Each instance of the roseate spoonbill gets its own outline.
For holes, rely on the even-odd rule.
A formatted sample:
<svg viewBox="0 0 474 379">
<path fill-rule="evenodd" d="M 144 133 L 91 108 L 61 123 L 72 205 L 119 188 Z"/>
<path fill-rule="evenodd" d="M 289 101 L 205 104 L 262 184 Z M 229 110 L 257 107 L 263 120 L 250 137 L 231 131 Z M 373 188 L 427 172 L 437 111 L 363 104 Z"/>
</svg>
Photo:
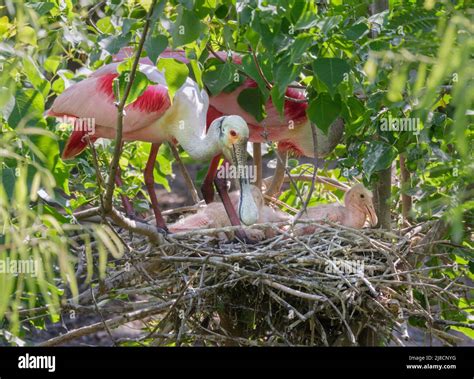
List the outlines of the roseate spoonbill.
<svg viewBox="0 0 474 379">
<path fill-rule="evenodd" d="M 209 100 L 210 104 L 207 116 L 207 125 L 211 124 L 215 119 L 224 115 L 234 114 L 242 117 L 248 124 L 250 131 L 250 142 L 259 143 L 270 141 L 278 142 L 278 151 L 284 155 L 291 153 L 298 156 L 314 157 L 314 152 L 311 122 L 306 115 L 307 103 L 285 100 L 284 107 L 284 118 L 279 115 L 270 98 L 265 105 L 266 118 L 259 122 L 249 113 L 242 109 L 238 102 L 238 97 L 243 90 L 250 88 L 256 88 L 258 83 L 247 77 L 240 86 L 229 92 L 222 92 L 215 96 L 210 96 Z M 344 127 L 343 119 L 338 118 L 330 127 L 326 136 L 320 129 L 316 128 L 317 151 L 318 157 L 322 158 L 330 153 L 341 139 Z M 208 172 L 201 188 L 205 201 L 210 204 L 214 198 L 213 182 L 221 159 L 221 154 L 212 159 Z M 279 192 L 284 179 L 284 168 L 278 163 L 277 170 L 273 183 L 269 187 L 267 193 L 271 195 Z M 159 58 L 173 58 L 187 64 L 189 61 L 182 50 L 172 50 L 166 49 Z M 300 101 L 305 98 L 302 89 L 287 88 L 286 96 Z M 119 61 L 133 55 L 133 48 L 127 47 L 122 49 L 113 59 Z M 242 57 L 234 53 L 232 57 L 233 64 L 242 65 Z M 227 56 L 226 52 L 219 51 L 214 53 L 222 60 L 226 60 Z M 141 62 L 145 64 L 154 64 L 147 58 L 142 58 Z"/>
<path fill-rule="evenodd" d="M 326 204 L 308 208 L 305 215 L 304 213 L 300 219 L 317 220 L 328 220 L 349 227 L 359 229 L 363 227 L 367 218 L 371 226 L 375 226 L 378 221 L 372 200 L 373 196 L 371 192 L 365 188 L 362 184 L 354 184 L 346 193 L 344 197 L 344 205 L 340 205 L 336 203 L 330 204 Z M 304 226 L 297 229 L 297 234 L 312 234 L 317 228 L 316 226 Z"/>
<path fill-rule="evenodd" d="M 221 154 L 238 168 L 246 164 L 246 147 L 249 135 L 247 123 L 239 116 L 227 116 L 214 119 L 206 132 L 206 115 L 208 107 L 208 97 L 205 91 L 201 91 L 196 83 L 189 78 L 175 94 L 171 104 L 164 75 L 155 66 L 140 64 L 139 69 L 155 85 L 150 85 L 139 98 L 126 107 L 123 126 L 123 141 L 143 141 L 152 143 L 152 147 L 145 171 L 145 181 L 155 215 L 157 227 L 166 230 L 166 226 L 158 206 L 158 201 L 154 190 L 153 169 L 160 144 L 165 141 L 179 142 L 193 159 L 201 160 L 210 159 L 214 156 Z M 86 79 L 71 86 L 55 99 L 47 115 L 58 117 L 67 117 L 75 119 L 74 127 L 62 155 L 63 159 L 70 159 L 84 150 L 88 143 L 85 137 L 91 132 L 82 126 L 82 120 L 86 119 L 95 121 L 94 133 L 88 136 L 92 142 L 99 138 L 115 138 L 117 110 L 114 104 L 113 81 L 118 76 L 117 69 L 118 63 L 112 63 L 97 70 Z M 230 204 L 225 204 L 227 209 L 232 208 L 234 217 L 231 221 L 235 224 L 240 220 L 245 224 L 254 224 L 258 218 L 257 209 L 250 191 L 249 179 L 243 174 L 239 179 L 241 189 L 239 211 L 238 217 Z"/>
<path fill-rule="evenodd" d="M 306 115 L 307 103 L 302 101 L 305 97 L 302 89 L 287 88 L 285 95 L 297 101 L 285 100 L 283 118 L 278 112 L 270 98 L 265 105 L 266 118 L 259 122 L 254 116 L 242 109 L 238 102 L 238 97 L 244 90 L 257 87 L 257 82 L 247 77 L 242 84 L 230 92 L 222 92 L 215 96 L 210 96 L 210 104 L 207 116 L 208 125 L 216 118 L 228 114 L 237 114 L 244 118 L 249 125 L 250 133 L 249 140 L 255 144 L 269 141 L 278 142 L 278 150 L 285 158 L 288 153 L 300 156 L 314 157 L 314 152 L 311 122 Z M 344 127 L 343 119 L 339 118 L 330 126 L 327 135 L 316 127 L 317 154 L 320 159 L 329 154 L 341 139 Z M 212 182 L 218 167 L 220 157 L 216 156 L 212 161 L 201 189 L 206 202 L 212 201 L 213 193 Z M 277 170 L 273 182 L 267 190 L 267 194 L 272 195 L 280 191 L 284 175 L 284 168 L 278 160 Z M 242 61 L 240 56 L 234 54 L 232 58 L 235 65 L 240 65 Z M 222 52 L 215 53 L 222 57 L 227 56 Z"/>
<path fill-rule="evenodd" d="M 198 229 L 220 228 L 230 226 L 229 218 L 226 216 L 223 204 L 219 202 L 211 202 L 201 209 L 195 214 L 183 218 L 173 224 L 169 225 L 170 232 L 183 232 Z M 258 209 L 259 216 L 257 223 L 279 222 L 289 220 L 289 215 L 264 204 L 264 199 L 260 189 L 252 184 L 251 189 L 252 196 Z M 252 229 L 244 230 L 249 238 L 253 240 L 260 240 L 273 237 L 275 233 L 272 228 L 262 230 Z M 229 195 L 231 201 L 234 206 L 238 205 L 240 195 L 238 191 L 232 191 Z M 221 240 L 227 240 L 228 236 L 225 233 L 221 232 L 216 235 Z M 233 238 L 230 232 L 230 237 Z"/>
</svg>

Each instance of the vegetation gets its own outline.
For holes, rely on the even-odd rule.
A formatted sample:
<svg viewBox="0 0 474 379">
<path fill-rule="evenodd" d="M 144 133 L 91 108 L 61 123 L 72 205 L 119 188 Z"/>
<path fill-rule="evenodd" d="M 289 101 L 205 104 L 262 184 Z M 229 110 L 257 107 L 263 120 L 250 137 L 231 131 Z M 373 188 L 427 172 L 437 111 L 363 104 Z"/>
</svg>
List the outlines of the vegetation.
<svg viewBox="0 0 474 379">
<path fill-rule="evenodd" d="M 250 76 L 259 86 L 245 90 L 239 98 L 239 105 L 258 120 L 265 119 L 265 104 L 269 98 L 282 113 L 287 86 L 294 85 L 305 89 L 308 116 L 324 133 L 338 116 L 345 120 L 344 139 L 327 159 L 338 161 L 337 169 L 321 169 L 317 173 L 346 183 L 357 179 L 374 189 L 383 171 L 392 168 L 391 196 L 387 200 L 391 210 L 392 229 L 399 230 L 408 225 L 431 222 L 442 228 L 432 257 L 417 264 L 434 268 L 428 273 L 432 279 L 448 278 L 467 285 L 463 295 L 442 303 L 436 297 L 424 299 L 424 307 L 440 307 L 443 320 L 458 323 L 451 327 L 473 338 L 473 299 L 474 261 L 473 250 L 474 184 L 472 106 L 474 98 L 473 27 L 468 1 L 390 0 L 388 10 L 370 15 L 370 1 L 230 0 L 116 0 L 96 1 L 84 0 L 6 1 L 0 10 L 0 261 L 19 260 L 39 262 L 36 276 L 0 272 L 0 327 L 5 343 L 17 344 L 12 336 L 27 340 L 31 328 L 43 328 L 45 322 L 58 322 L 66 300 L 82 292 L 75 276 L 84 256 L 87 286 L 97 287 L 114 261 L 127 252 L 115 227 L 108 222 L 83 224 L 74 216 L 77 211 L 100 203 L 103 191 L 98 174 L 107 180 L 116 143 L 107 141 L 96 142 L 98 170 L 94 166 L 93 150 L 88 149 L 72 161 L 62 161 L 60 155 L 69 132 L 63 124 L 43 114 L 56 96 L 111 60 L 123 46 L 138 46 L 148 17 L 150 25 L 142 53 L 163 69 L 171 95 L 190 77 L 213 95 L 233 89 Z M 149 207 L 142 174 L 151 145 L 143 142 L 125 143 L 119 162 L 123 174 L 123 186 L 114 190 L 114 205 L 119 209 L 121 193 L 131 197 L 135 211 L 146 212 Z M 168 144 L 161 146 L 155 166 L 155 182 L 172 192 L 168 182 L 175 158 Z M 282 193 L 279 199 L 291 207 L 301 208 L 310 189 L 310 182 L 301 182 Z M 115 93 L 120 101 L 132 70 L 133 56 L 122 63 Z M 309 205 L 328 202 L 333 195 L 343 198 L 340 189 L 328 194 L 326 184 L 316 184 Z M 144 92 L 149 79 L 139 74 L 132 81 L 127 104 Z M 186 64 L 173 59 L 157 59 L 166 48 L 183 49 L 190 62 Z M 312 173 L 314 167 L 293 156 L 289 163 L 293 174 Z M 215 51 L 236 52 L 242 56 L 242 65 L 214 56 Z M 199 187 L 207 168 L 203 166 L 194 180 Z M 192 162 L 183 150 L 179 154 L 185 164 Z M 271 145 L 266 159 L 273 159 L 276 150 Z M 47 306 L 47 312 L 33 311 Z M 408 130 L 400 131 L 402 121 Z"/>
</svg>

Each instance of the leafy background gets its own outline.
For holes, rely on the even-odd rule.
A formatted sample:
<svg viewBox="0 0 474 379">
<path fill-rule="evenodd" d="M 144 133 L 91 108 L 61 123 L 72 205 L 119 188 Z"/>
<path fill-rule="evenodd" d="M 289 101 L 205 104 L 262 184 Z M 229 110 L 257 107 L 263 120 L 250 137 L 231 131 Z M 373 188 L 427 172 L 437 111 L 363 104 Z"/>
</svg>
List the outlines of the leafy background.
<svg viewBox="0 0 474 379">
<path fill-rule="evenodd" d="M 307 88 L 308 116 L 323 132 L 338 117 L 343 117 L 346 125 L 344 140 L 329 158 L 338 160 L 338 169 L 321 171 L 324 175 L 346 181 L 358 178 L 372 188 L 380 172 L 391 166 L 395 168 L 390 200 L 394 223 L 402 225 L 400 194 L 412 195 L 414 204 L 409 217 L 418 222 L 443 218 L 449 222 L 449 237 L 453 244 L 443 251 L 459 264 L 460 270 L 433 271 L 433 275 L 466 276 L 473 280 L 474 264 L 472 253 L 473 185 L 472 135 L 473 71 L 472 10 L 465 1 L 389 1 L 389 10 L 370 16 L 368 1 L 319 1 L 279 0 L 237 2 L 233 0 L 160 0 L 153 13 L 151 31 L 145 43 L 145 54 L 164 71 L 171 94 L 190 76 L 213 95 L 236 88 L 248 75 L 258 83 L 257 88 L 247 90 L 239 99 L 240 106 L 260 120 L 265 117 L 264 104 L 270 97 L 280 113 L 283 109 L 285 88 L 294 81 Z M 124 46 L 137 46 L 151 0 L 111 0 L 95 2 L 85 0 L 7 1 L 0 8 L 0 259 L 36 257 L 42 262 L 38 278 L 0 274 L 0 330 L 22 337 L 31 325 L 40 328 L 46 317 L 58 322 L 61 299 L 79 292 L 74 273 L 78 258 L 73 252 L 78 240 L 96 241 L 101 256 L 97 266 L 87 258 L 88 281 L 96 285 L 98 276 L 105 274 L 108 253 L 120 256 L 120 244 L 107 227 L 82 227 L 74 218 L 73 211 L 98 202 L 97 180 L 89 149 L 73 161 L 63 162 L 59 157 L 68 131 L 54 120 L 43 115 L 53 99 L 66 88 L 105 64 Z M 148 211 L 142 173 L 150 146 L 139 142 L 126 144 L 120 163 L 124 171 L 124 186 L 115 192 L 128 194 L 138 211 Z M 174 158 L 168 146 L 162 145 L 154 171 L 155 181 L 169 191 Z M 420 134 L 380 130 L 380 120 L 389 117 L 418 117 L 421 127 Z M 472 321 L 472 291 L 463 298 L 456 312 L 445 312 L 446 319 Z M 212 58 L 209 47 L 216 51 L 234 51 L 242 54 L 242 66 Z M 103 177 L 111 157 L 111 142 L 104 141 L 96 144 Z M 172 59 L 157 59 L 166 48 L 182 48 L 191 62 L 186 65 Z M 309 205 L 343 197 L 342 191 L 324 192 L 319 184 Z M 296 190 L 292 186 L 279 197 L 293 207 L 302 206 Z M 139 96 L 147 84 L 146 78 L 138 76 L 128 102 Z M 404 157 L 411 176 L 409 183 L 400 185 L 400 157 Z M 290 162 L 293 173 L 311 172 L 313 166 L 301 165 L 295 156 Z M 49 307 L 49 316 L 32 317 L 27 310 L 45 304 Z M 129 59 L 120 66 L 122 84 L 131 67 Z M 258 73 L 251 51 L 255 54 L 271 89 Z M 205 172 L 204 166 L 195 179 L 199 186 Z M 299 183 L 299 192 L 307 193 L 309 184 Z M 84 243 L 83 254 L 91 256 L 90 244 Z M 185 152 L 180 152 L 185 163 L 191 163 Z M 459 329 L 473 338 L 472 329 Z M 267 159 L 272 159 L 274 149 L 270 147 Z M 429 263 L 436 267 L 437 257 Z"/>
</svg>

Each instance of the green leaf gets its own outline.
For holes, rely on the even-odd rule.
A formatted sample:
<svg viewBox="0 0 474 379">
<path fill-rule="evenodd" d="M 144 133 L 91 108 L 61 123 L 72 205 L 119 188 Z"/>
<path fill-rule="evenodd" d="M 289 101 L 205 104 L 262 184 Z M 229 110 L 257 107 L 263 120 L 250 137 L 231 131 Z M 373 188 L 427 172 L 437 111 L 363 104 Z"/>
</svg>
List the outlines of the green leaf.
<svg viewBox="0 0 474 379">
<path fill-rule="evenodd" d="M 51 86 L 49 82 L 45 79 L 43 75 L 33 60 L 29 57 L 25 57 L 23 60 L 23 68 L 26 75 L 28 79 L 35 88 L 46 98 L 49 92 Z"/>
<path fill-rule="evenodd" d="M 254 17 L 251 24 L 251 28 L 256 32 L 258 40 L 265 48 L 265 49 L 269 51 L 273 51 L 273 45 L 276 35 L 270 28 L 267 24 L 263 22 L 259 17 Z"/>
<path fill-rule="evenodd" d="M 474 330 L 466 327 L 461 327 L 451 326 L 450 329 L 453 330 L 457 331 L 464 334 L 466 336 L 472 341 L 474 338 Z"/>
<path fill-rule="evenodd" d="M 132 69 L 135 57 L 134 55 L 133 55 L 126 58 L 118 64 L 117 68 L 117 72 L 120 74 L 121 74 L 125 72 L 131 73 L 130 72 Z"/>
<path fill-rule="evenodd" d="M 178 12 L 178 16 L 174 25 L 171 33 L 174 47 L 185 45 L 196 40 L 200 35 L 203 29 L 203 25 L 198 17 L 191 11 L 184 9 L 180 7 Z"/>
<path fill-rule="evenodd" d="M 41 16 L 45 15 L 47 13 L 52 9 L 56 7 L 56 6 L 57 5 L 52 2 L 35 2 L 37 3 L 24 4 L 33 9 Z"/>
<path fill-rule="evenodd" d="M 335 28 L 336 28 L 339 23 L 344 19 L 341 15 L 337 15 L 335 16 L 329 17 L 325 17 L 320 21 L 319 21 L 317 25 L 321 29 L 322 33 L 326 35 Z"/>
<path fill-rule="evenodd" d="M 64 91 L 65 87 L 64 81 L 60 76 L 59 78 L 55 80 L 52 84 L 52 90 L 58 95 L 62 93 Z"/>
<path fill-rule="evenodd" d="M 135 30 L 140 26 L 140 24 L 137 19 L 133 18 L 124 18 L 122 24 L 122 35 L 127 35 L 130 31 Z"/>
<path fill-rule="evenodd" d="M 8 119 L 13 109 L 15 104 L 14 91 L 13 92 L 10 88 L 4 87 L 0 87 L 0 114 L 3 118 Z"/>
<path fill-rule="evenodd" d="M 260 122 L 266 117 L 265 112 L 265 101 L 259 89 L 257 88 L 247 88 L 242 91 L 239 95 L 237 100 L 239 104 L 245 111 L 254 116 L 257 121 Z"/>
<path fill-rule="evenodd" d="M 362 37 L 363 36 L 368 33 L 368 26 L 364 23 L 360 23 L 352 26 L 348 29 L 345 30 L 344 33 L 349 40 L 355 41 Z"/>
<path fill-rule="evenodd" d="M 344 79 L 344 74 L 348 74 L 350 70 L 350 66 L 343 60 L 339 58 L 318 58 L 313 63 L 313 71 L 322 82 L 326 84 L 330 93 L 333 95 L 337 87 Z"/>
<path fill-rule="evenodd" d="M 227 15 L 229 11 L 229 8 L 224 4 L 220 6 L 215 10 L 215 16 L 220 19 L 224 19 Z"/>
<path fill-rule="evenodd" d="M 204 72 L 203 76 L 203 80 L 207 88 L 208 88 L 212 95 L 216 95 L 220 93 L 224 88 L 233 82 L 233 78 L 235 70 L 231 64 L 227 63 L 223 63 L 214 65 Z"/>
<path fill-rule="evenodd" d="M 137 71 L 134 79 L 128 96 L 125 105 L 126 106 L 134 102 L 138 97 L 142 95 L 150 83 L 146 75 L 139 71 Z M 119 95 L 117 101 L 121 101 L 124 95 L 127 86 L 130 79 L 130 71 L 124 71 L 119 75 L 118 79 L 114 80 L 113 84 L 114 88 L 114 93 Z"/>
<path fill-rule="evenodd" d="M 37 39 L 35 30 L 32 27 L 28 26 L 22 26 L 22 27 L 18 29 L 17 39 L 20 42 L 34 46 L 38 45 L 37 44 Z"/>
<path fill-rule="evenodd" d="M 169 157 L 169 148 L 167 144 L 162 144 L 160 147 L 155 164 L 154 175 L 154 179 L 156 183 L 160 184 L 169 192 L 172 190 L 167 179 L 167 176 L 172 174 L 172 161 Z"/>
<path fill-rule="evenodd" d="M 276 64 L 274 66 L 274 76 L 275 86 L 279 88 L 280 95 L 285 93 L 288 85 L 294 81 L 298 75 L 300 66 L 299 65 L 291 64 L 289 57 L 286 57 Z"/>
<path fill-rule="evenodd" d="M 155 65 L 161 53 L 165 50 L 168 45 L 168 40 L 166 36 L 162 35 L 154 35 L 148 37 L 145 42 L 144 47 L 148 57 L 151 59 Z"/>
<path fill-rule="evenodd" d="M 107 34 L 111 34 L 114 30 L 110 17 L 105 17 L 100 19 L 99 19 L 96 24 L 97 28 L 103 33 Z"/>
<path fill-rule="evenodd" d="M 397 150 L 392 146 L 382 141 L 371 141 L 368 147 L 365 152 L 364 161 L 363 159 L 362 167 L 367 178 L 370 180 L 373 173 L 383 170 L 389 167 L 397 155 Z"/>
<path fill-rule="evenodd" d="M 111 36 L 102 39 L 98 42 L 100 47 L 104 49 L 111 54 L 117 54 L 122 47 L 124 47 L 129 44 L 131 38 L 131 34 L 125 34 L 127 35 Z"/>
<path fill-rule="evenodd" d="M 330 95 L 326 93 L 321 93 L 317 98 L 311 101 L 306 111 L 309 118 L 316 126 L 326 134 L 330 126 L 336 119 L 340 115 L 342 107 L 340 96 L 336 96 L 333 100 Z"/>
<path fill-rule="evenodd" d="M 48 170 L 53 171 L 57 158 L 59 155 L 59 147 L 56 139 L 49 135 L 39 134 L 37 135 L 33 135 L 30 137 L 31 141 L 35 144 L 41 154 L 37 157 L 43 161 L 44 165 Z"/>
<path fill-rule="evenodd" d="M 203 88 L 204 86 L 202 78 L 202 71 L 197 61 L 193 59 L 189 61 L 192 69 L 193 77 L 194 80 L 196 81 L 200 88 Z"/>
<path fill-rule="evenodd" d="M 305 34 L 301 34 L 296 37 L 296 38 L 290 48 L 291 50 L 291 54 L 290 63 L 293 64 L 293 63 L 298 61 L 311 45 L 313 37 L 311 35 Z"/>
<path fill-rule="evenodd" d="M 66 168 L 63 162 L 59 157 L 60 148 L 57 140 L 53 135 L 39 134 L 30 137 L 31 141 L 35 144 L 41 154 L 40 155 L 34 154 L 43 162 L 43 166 L 49 170 L 53 175 L 56 181 L 55 186 L 61 188 L 67 193 L 69 192 L 68 186 L 69 172 Z"/>
<path fill-rule="evenodd" d="M 55 74 L 57 70 L 63 59 L 62 57 L 54 55 L 47 57 L 47 59 L 45 61 L 43 66 L 45 70 L 53 74 Z"/>
<path fill-rule="evenodd" d="M 285 100 L 285 95 L 280 93 L 279 89 L 275 86 L 274 86 L 271 91 L 271 96 L 272 102 L 275 107 L 280 115 L 281 116 L 283 117 L 284 104 Z"/>
<path fill-rule="evenodd" d="M 167 58 L 159 60 L 157 65 L 158 69 L 164 71 L 165 78 L 168 88 L 169 96 L 171 101 L 173 101 L 174 95 L 179 88 L 184 84 L 189 74 L 189 69 L 185 64 L 174 59 L 165 59 Z"/>
<path fill-rule="evenodd" d="M 249 55 L 245 55 L 242 59 L 242 65 L 241 67 L 245 73 L 251 77 L 257 84 L 261 92 L 267 97 L 269 92 L 266 86 L 265 82 L 261 77 L 255 64 L 253 58 Z M 260 64 L 261 66 L 261 61 Z"/>
<path fill-rule="evenodd" d="M 44 108 L 44 99 L 40 92 L 33 89 L 18 89 L 15 96 L 15 105 L 9 117 L 8 124 L 14 128 L 18 127 L 23 121 L 26 126 L 35 126 L 43 118 Z"/>
<path fill-rule="evenodd" d="M 12 168 L 0 168 L 0 183 L 3 187 L 6 193 L 6 195 L 8 199 L 12 199 L 13 197 L 15 184 L 16 182 L 16 170 Z"/>
</svg>

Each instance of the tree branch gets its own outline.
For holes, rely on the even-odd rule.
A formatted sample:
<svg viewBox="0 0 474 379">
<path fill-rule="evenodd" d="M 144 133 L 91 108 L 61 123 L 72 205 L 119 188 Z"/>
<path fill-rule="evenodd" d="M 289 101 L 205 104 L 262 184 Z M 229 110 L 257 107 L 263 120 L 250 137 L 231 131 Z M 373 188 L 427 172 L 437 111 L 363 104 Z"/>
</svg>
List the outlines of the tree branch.
<svg viewBox="0 0 474 379">
<path fill-rule="evenodd" d="M 153 12 L 157 2 L 157 0 L 153 0 L 148 12 L 142 35 L 136 52 L 129 78 L 129 81 L 125 89 L 124 95 L 117 106 L 117 125 L 115 141 L 115 147 L 113 157 L 110 166 L 109 174 L 104 201 L 103 210 L 106 215 L 112 211 L 112 202 L 115 185 L 115 179 L 120 158 L 122 150 L 123 119 L 124 115 L 124 109 L 134 81 L 140 58 L 149 28 Z"/>
</svg>

